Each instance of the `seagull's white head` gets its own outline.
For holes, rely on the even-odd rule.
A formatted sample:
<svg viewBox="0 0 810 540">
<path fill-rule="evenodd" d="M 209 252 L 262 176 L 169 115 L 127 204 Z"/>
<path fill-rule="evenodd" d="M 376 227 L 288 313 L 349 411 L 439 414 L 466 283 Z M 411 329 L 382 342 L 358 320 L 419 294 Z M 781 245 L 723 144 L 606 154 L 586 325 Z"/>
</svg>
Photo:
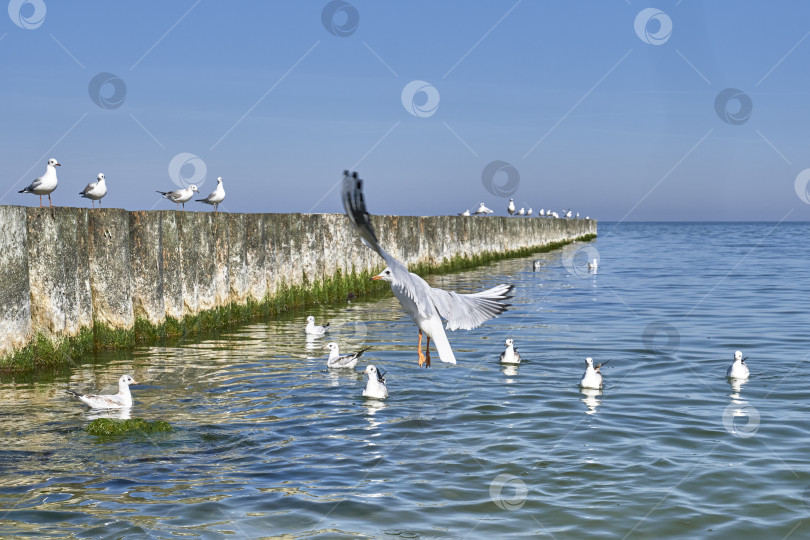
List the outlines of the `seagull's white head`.
<svg viewBox="0 0 810 540">
<path fill-rule="evenodd" d="M 221 178 L 223 177 L 218 177 L 217 179 L 217 183 L 220 184 L 221 184 L 223 179 Z"/>
<path fill-rule="evenodd" d="M 121 388 L 126 387 L 133 384 L 137 384 L 135 380 L 129 375 L 124 374 L 126 375 L 122 375 L 119 379 L 119 388 Z"/>
<path fill-rule="evenodd" d="M 393 274 L 390 268 L 386 267 L 381 273 L 377 275 L 372 277 L 372 280 L 384 280 L 389 282 L 393 282 L 394 280 Z"/>
<path fill-rule="evenodd" d="M 327 344 L 327 348 L 331 351 L 338 353 L 339 349 L 338 345 L 336 343 L 332 342 L 331 342 Z"/>
<path fill-rule="evenodd" d="M 314 324 L 315 320 L 314 316 L 311 316 L 311 315 L 307 317 L 306 320 L 308 324 L 310 323 Z"/>
<path fill-rule="evenodd" d="M 508 347 L 509 347 L 513 346 L 514 342 L 512 338 L 507 338 L 505 341 L 505 346 Z"/>
<path fill-rule="evenodd" d="M 100 181 L 104 181 L 105 179 L 105 175 L 103 173 L 99 173 L 97 177 L 98 180 Z"/>
<path fill-rule="evenodd" d="M 382 376 L 374 365 L 368 365 L 363 373 L 368 374 L 369 380 L 376 380 L 381 383 L 385 383 L 385 378 Z"/>
<path fill-rule="evenodd" d="M 193 184 L 192 184 L 188 186 L 188 189 L 193 192 L 197 192 L 199 193 L 197 186 Z"/>
<path fill-rule="evenodd" d="M 585 361 L 587 367 L 592 368 L 593 368 L 593 362 L 592 358 L 588 357 Z"/>
<path fill-rule="evenodd" d="M 737 361 L 742 362 L 743 360 L 742 356 L 742 352 L 738 350 L 734 354 L 734 360 Z"/>
<path fill-rule="evenodd" d="M 61 166 L 55 158 L 50 158 L 47 163 L 48 166 Z"/>
</svg>

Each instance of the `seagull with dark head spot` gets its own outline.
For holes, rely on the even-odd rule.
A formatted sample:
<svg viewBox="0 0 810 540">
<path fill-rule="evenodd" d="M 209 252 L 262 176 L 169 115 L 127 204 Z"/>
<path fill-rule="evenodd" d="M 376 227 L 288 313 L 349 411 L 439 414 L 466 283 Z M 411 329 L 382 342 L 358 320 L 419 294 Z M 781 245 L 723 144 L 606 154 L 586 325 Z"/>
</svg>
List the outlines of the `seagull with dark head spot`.
<svg viewBox="0 0 810 540">
<path fill-rule="evenodd" d="M 389 281 L 393 293 L 419 329 L 419 340 L 417 349 L 419 366 L 430 366 L 429 344 L 432 338 L 442 362 L 455 364 L 456 360 L 442 324 L 442 319 L 446 319 L 446 329 L 450 330 L 475 328 L 506 311 L 509 305 L 503 302 L 510 297 L 515 286 L 508 284 L 501 284 L 481 292 L 462 294 L 431 287 L 423 278 L 409 271 L 407 267 L 382 248 L 379 243 L 366 208 L 362 188 L 362 181 L 355 172 L 351 174 L 344 170 L 342 197 L 347 216 L 364 243 L 381 257 L 388 266 L 371 279 Z M 427 336 L 426 355 L 421 350 L 423 334 Z"/>
</svg>

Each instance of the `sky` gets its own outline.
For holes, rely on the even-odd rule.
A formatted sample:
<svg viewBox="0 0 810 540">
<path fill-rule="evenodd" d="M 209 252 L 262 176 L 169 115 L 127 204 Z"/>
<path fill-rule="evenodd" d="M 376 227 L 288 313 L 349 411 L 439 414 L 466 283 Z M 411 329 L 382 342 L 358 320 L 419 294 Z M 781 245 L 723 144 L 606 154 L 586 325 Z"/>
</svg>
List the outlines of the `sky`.
<svg viewBox="0 0 810 540">
<path fill-rule="evenodd" d="M 117 1 L 11 0 L 0 20 L 2 205 L 37 205 L 37 196 L 16 193 L 44 172 L 48 157 L 59 159 L 59 186 L 52 198 L 59 206 L 91 206 L 78 192 L 103 171 L 109 190 L 103 206 L 137 210 L 174 208 L 156 193 L 196 183 L 204 197 L 223 176 L 227 197 L 219 209 L 231 212 L 342 212 L 338 187 L 344 169 L 356 170 L 364 180 L 369 211 L 376 214 L 439 215 L 475 210 L 481 201 L 503 216 L 510 196 L 520 208 L 572 210 L 605 221 L 810 220 L 810 2 L 593 0 L 589 1 L 262 1 L 218 2 L 211 0 Z M 188 210 L 211 211 L 206 205 L 189 203 Z"/>
</svg>

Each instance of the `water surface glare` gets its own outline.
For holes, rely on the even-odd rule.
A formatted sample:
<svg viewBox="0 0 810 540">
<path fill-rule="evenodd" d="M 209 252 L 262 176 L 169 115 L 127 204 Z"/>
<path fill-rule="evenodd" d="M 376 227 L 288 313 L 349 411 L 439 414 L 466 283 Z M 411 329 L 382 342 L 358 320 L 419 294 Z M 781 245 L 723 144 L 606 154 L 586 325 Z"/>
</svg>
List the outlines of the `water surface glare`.
<svg viewBox="0 0 810 540">
<path fill-rule="evenodd" d="M 435 286 L 468 292 L 508 281 L 517 285 L 511 311 L 475 330 L 448 333 L 459 364 L 443 365 L 434 350 L 433 368 L 419 370 L 416 361 L 417 330 L 393 298 L 320 306 L 169 347 L 139 347 L 130 352 L 98 353 L 60 374 L 0 383 L 0 537 L 155 537 L 440 537 L 533 536 L 563 538 L 810 538 L 809 393 L 800 376 L 808 359 L 809 224 L 600 224 L 599 240 L 539 256 L 543 265 L 534 273 L 530 258 L 499 262 L 468 272 L 430 278 Z M 63 390 L 110 390 L 123 372 L 135 376 L 133 417 L 169 421 L 177 430 L 166 434 L 100 441 L 81 430 L 95 415 Z M 344 352 L 371 346 L 353 371 L 326 371 L 326 342 L 336 339 Z M 386 370 L 390 397 L 383 402 L 361 398 L 367 362 Z M 599 392 L 577 388 L 588 355 L 604 363 L 605 387 Z M 747 356 L 752 378 L 734 385 L 724 375 L 737 348 Z M 333 324 L 326 338 L 307 341 L 302 330 L 308 313 Z M 518 367 L 500 366 L 497 360 L 506 337 L 512 337 L 524 360 Z M 594 255 L 599 258 L 598 274 L 589 273 L 583 262 Z"/>
</svg>

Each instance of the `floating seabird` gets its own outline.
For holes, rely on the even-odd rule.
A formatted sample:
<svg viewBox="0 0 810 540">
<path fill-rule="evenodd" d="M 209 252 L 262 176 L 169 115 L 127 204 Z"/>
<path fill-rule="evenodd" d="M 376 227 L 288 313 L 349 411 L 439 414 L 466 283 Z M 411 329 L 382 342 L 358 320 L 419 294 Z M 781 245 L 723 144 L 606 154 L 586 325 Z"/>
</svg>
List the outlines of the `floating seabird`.
<svg viewBox="0 0 810 540">
<path fill-rule="evenodd" d="M 323 335 L 327 330 L 329 326 L 329 322 L 322 326 L 316 325 L 314 316 L 309 315 L 306 320 L 307 324 L 305 330 L 306 334 L 313 335 Z"/>
<path fill-rule="evenodd" d="M 522 361 L 520 355 L 514 347 L 514 342 L 512 338 L 505 339 L 505 344 L 506 348 L 500 355 L 500 362 L 507 364 L 518 364 Z"/>
<path fill-rule="evenodd" d="M 747 379 L 750 374 L 749 369 L 745 363 L 747 359 L 742 357 L 742 352 L 738 350 L 734 354 L 734 360 L 733 362 L 727 371 L 727 377 L 737 379 Z"/>
<path fill-rule="evenodd" d="M 137 384 L 130 375 L 123 375 L 119 378 L 118 385 L 119 390 L 116 394 L 108 395 L 81 394 L 71 390 L 67 390 L 67 393 L 77 398 L 91 407 L 99 409 L 119 409 L 128 408 L 133 405 L 132 397 L 128 385 Z"/>
<path fill-rule="evenodd" d="M 594 367 L 592 358 L 588 357 L 585 361 L 586 363 L 586 369 L 581 379 L 580 384 L 581 388 L 600 389 L 603 383 L 603 379 L 600 368 L 609 362 L 609 360 L 595 366 Z"/>
<path fill-rule="evenodd" d="M 380 399 L 384 399 L 388 397 L 388 392 L 384 376 L 385 372 L 381 372 L 373 365 L 368 365 L 364 372 L 368 376 L 368 380 L 362 394 L 365 397 Z"/>
<path fill-rule="evenodd" d="M 363 349 L 357 352 L 340 355 L 338 343 L 330 342 L 327 346 L 330 352 L 327 362 L 327 368 L 354 368 L 358 360 L 368 348 Z"/>
</svg>

